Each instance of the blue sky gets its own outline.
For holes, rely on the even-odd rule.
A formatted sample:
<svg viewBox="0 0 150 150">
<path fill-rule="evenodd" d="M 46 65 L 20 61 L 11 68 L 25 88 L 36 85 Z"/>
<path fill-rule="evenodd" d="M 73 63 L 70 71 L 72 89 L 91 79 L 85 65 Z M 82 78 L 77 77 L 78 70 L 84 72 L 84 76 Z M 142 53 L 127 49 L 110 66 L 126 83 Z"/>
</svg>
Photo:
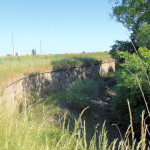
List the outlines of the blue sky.
<svg viewBox="0 0 150 150">
<path fill-rule="evenodd" d="M 110 50 L 110 46 L 113 45 L 115 40 L 127 40 L 128 36 L 125 28 L 119 23 L 114 20 L 112 20 L 110 16 L 112 4 L 109 0 L 1 0 L 0 3 L 0 54 L 4 55 L 8 54 L 12 54 L 12 33 L 14 33 L 15 41 L 15 51 L 21 51 L 21 53 L 30 53 L 32 49 L 36 49 L 38 54 L 40 51 L 40 41 L 42 41 L 43 54 L 73 53 L 79 53 L 83 51 L 87 52 L 108 51 Z"/>
</svg>

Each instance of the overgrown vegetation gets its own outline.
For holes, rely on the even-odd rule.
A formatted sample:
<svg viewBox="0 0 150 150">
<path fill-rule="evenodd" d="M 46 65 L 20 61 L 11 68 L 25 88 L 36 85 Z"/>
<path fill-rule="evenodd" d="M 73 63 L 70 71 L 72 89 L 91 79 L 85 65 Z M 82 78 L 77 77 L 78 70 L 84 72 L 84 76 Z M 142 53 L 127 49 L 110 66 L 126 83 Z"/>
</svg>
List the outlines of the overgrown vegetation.
<svg viewBox="0 0 150 150">
<path fill-rule="evenodd" d="M 118 63 L 122 63 L 119 69 L 116 74 L 117 78 L 116 95 L 112 102 L 112 109 L 114 113 L 119 119 L 122 124 L 127 127 L 129 124 L 128 107 L 126 101 L 128 98 L 131 105 L 131 109 L 133 113 L 133 122 L 136 133 L 140 134 L 139 123 L 140 125 L 140 116 L 143 109 L 147 109 L 145 116 L 149 115 L 148 109 L 149 105 L 150 94 L 149 92 L 150 84 L 149 80 L 150 76 L 150 72 L 149 70 L 150 66 L 149 62 L 150 58 L 150 53 L 148 49 L 150 49 L 150 44 L 149 40 L 150 34 L 149 30 L 150 28 L 150 19 L 149 15 L 150 11 L 150 4 L 149 0 L 128 0 L 124 1 L 124 0 L 119 1 L 115 0 L 113 9 L 112 17 L 115 17 L 118 22 L 122 23 L 125 28 L 130 32 L 130 41 L 121 41 L 117 40 L 115 44 L 111 48 L 110 55 L 117 60 Z M 149 124 L 149 118 L 148 116 L 145 122 Z"/>
<path fill-rule="evenodd" d="M 100 136 L 96 129 L 94 136 L 90 141 L 87 138 L 88 131 L 86 128 L 86 123 L 81 117 L 77 120 L 69 116 L 64 117 L 58 104 L 59 97 L 52 97 L 45 100 L 44 104 L 31 104 L 31 108 L 25 109 L 22 113 L 18 115 L 10 113 L 3 103 L 0 106 L 0 114 L 1 118 L 0 123 L 0 149 L 31 149 L 61 149 L 59 150 L 66 149 L 70 150 L 77 149 L 77 150 L 84 149 L 94 150 L 98 149 L 102 150 L 109 149 L 146 149 L 148 146 L 146 139 L 147 127 L 144 122 L 144 113 L 142 119 L 141 138 L 137 143 L 133 132 L 139 130 L 140 118 L 139 116 L 135 117 L 138 110 L 140 116 L 142 113 L 142 109 L 145 108 L 145 103 L 144 103 L 138 86 L 142 85 L 145 97 L 149 99 L 149 93 L 144 89 L 146 88 L 150 89 L 147 83 L 147 79 L 144 74 L 146 69 L 148 76 L 149 72 L 150 65 L 148 61 L 150 59 L 149 51 L 145 48 L 139 50 L 141 58 L 141 62 L 137 56 L 137 55 L 126 52 L 125 53 L 121 52 L 119 53 L 122 58 L 126 59 L 125 63 L 123 64 L 127 70 L 123 69 L 118 73 L 118 83 L 121 82 L 119 86 L 119 83 L 116 92 L 120 87 L 120 91 L 124 91 L 129 98 L 131 105 L 130 111 L 128 111 L 127 98 L 123 92 L 119 95 L 122 99 L 125 98 L 124 100 L 120 101 L 114 101 L 113 107 L 115 111 L 114 112 L 122 119 L 124 114 L 126 113 L 125 120 L 127 124 L 128 128 L 127 132 L 124 138 L 117 142 L 116 138 L 109 146 L 107 136 L 107 132 L 104 125 L 101 131 Z M 89 106 L 90 100 L 98 96 L 98 84 L 93 80 L 86 80 L 79 80 L 68 86 L 65 97 L 70 104 L 77 109 L 81 110 L 87 106 Z M 69 120 L 70 118 L 72 123 L 74 119 L 74 124 L 73 129 L 70 130 L 70 122 Z M 137 96 L 136 99 L 140 98 L 140 101 L 136 103 L 133 96 Z M 137 110 L 134 106 L 138 106 L 139 102 L 140 103 L 141 108 Z M 121 111 L 124 110 L 122 114 L 118 111 Z M 137 81 L 135 77 L 138 77 L 138 83 Z M 130 139 L 130 135 L 132 136 L 132 140 Z M 131 74 L 127 71 L 130 70 Z M 146 67 L 143 69 L 143 65 Z M 65 118 L 63 119 L 57 119 L 59 118 Z M 129 93 L 132 91 L 134 93 Z M 118 104 L 120 104 L 118 109 Z M 136 128 L 137 124 L 139 126 Z M 132 108 L 133 110 L 131 114 Z M 126 117 L 130 115 L 130 117 Z"/>
<path fill-rule="evenodd" d="M 150 77 L 150 51 L 146 48 L 140 48 L 139 51 L 139 57 L 134 53 L 132 54 L 128 52 L 118 52 L 118 54 L 121 58 L 125 59 L 125 62 L 120 66 L 122 66 L 120 70 L 118 70 L 116 74 L 117 78 L 117 83 L 115 91 L 116 91 L 116 95 L 115 97 L 112 101 L 112 109 L 114 113 L 118 118 L 122 124 L 126 127 L 129 125 L 129 119 L 128 110 L 127 99 L 130 101 L 132 113 L 133 113 L 133 122 L 136 133 L 140 134 L 140 130 L 139 126 L 141 121 L 141 117 L 140 116 L 143 110 L 146 109 L 146 113 L 145 116 L 149 115 L 148 114 L 144 99 L 142 94 L 141 89 L 144 94 L 144 96 L 147 101 L 148 107 L 150 106 L 149 101 L 150 97 L 150 93 L 149 90 L 150 86 L 149 79 L 146 77 Z M 146 120 L 147 123 L 149 123 L 149 116 Z"/>
<path fill-rule="evenodd" d="M 95 58 L 89 57 L 74 57 L 72 58 L 67 58 L 59 60 L 55 60 L 51 62 L 52 65 L 54 69 L 69 68 L 76 67 L 84 65 L 88 65 L 91 64 L 89 65 L 95 64 L 100 62 Z"/>
<path fill-rule="evenodd" d="M 135 46 L 137 50 L 138 48 L 146 46 L 149 50 L 150 48 L 150 40 L 149 42 L 150 36 L 150 16 L 149 18 L 150 10 L 150 1 L 148 0 L 120 0 L 122 1 L 115 0 L 114 3 L 114 7 L 111 9 L 113 10 L 112 17 L 116 18 L 117 21 L 123 24 L 123 26 L 127 28 L 130 32 L 130 41 L 123 41 L 117 40 L 115 44 L 112 47 L 111 51 L 111 55 L 114 57 L 116 57 L 116 52 L 119 51 L 128 51 L 132 53 L 135 52 L 132 44 L 134 43 L 134 47 Z"/>
<path fill-rule="evenodd" d="M 119 57 L 117 53 L 118 51 L 122 51 L 123 52 L 128 51 L 130 53 L 134 53 L 135 51 L 133 46 L 131 42 L 127 41 L 121 41 L 118 40 L 114 42 L 116 43 L 111 47 L 110 53 L 111 57 L 115 59 L 118 63 L 122 63 L 124 60 L 124 59 Z"/>
<path fill-rule="evenodd" d="M 148 143 L 146 136 L 150 120 L 148 115 L 150 115 L 149 109 L 150 105 L 149 103 L 150 97 L 150 60 L 150 42 L 149 44 L 150 30 L 150 4 L 149 0 L 126 0 L 116 1 L 115 6 L 113 9 L 113 14 L 117 19 L 120 22 L 131 31 L 131 42 L 125 41 L 116 41 L 116 44 L 112 46 L 111 55 L 120 62 L 122 62 L 120 69 L 116 72 L 117 84 L 115 89 L 116 95 L 112 102 L 112 110 L 124 127 L 128 128 L 125 137 L 121 137 L 121 140 L 117 142 L 117 138 L 109 145 L 108 143 L 107 134 L 104 123 L 103 127 L 100 133 L 97 133 L 97 128 L 95 128 L 95 133 L 90 141 L 87 140 L 87 130 L 85 125 L 85 121 L 81 118 L 83 113 L 80 115 L 78 120 L 66 115 L 63 118 L 58 103 L 58 97 L 47 98 L 43 104 L 32 104 L 34 95 L 31 99 L 30 107 L 26 108 L 19 114 L 14 114 L 8 111 L 10 110 L 5 105 L 3 98 L 0 104 L 0 149 L 22 150 L 43 149 L 52 150 L 50 149 L 71 150 L 75 149 L 78 150 L 88 150 L 124 149 L 128 150 L 141 149 L 143 150 L 148 149 Z M 84 54 L 38 56 L 16 57 L 4 57 L 0 58 L 0 82 L 18 74 L 28 73 L 38 71 L 44 71 L 53 69 L 68 68 L 88 64 L 95 63 L 99 60 L 110 60 L 108 53 L 97 53 L 89 54 L 83 53 Z M 90 104 L 90 99 L 96 98 L 98 95 L 98 88 L 97 83 L 93 80 L 78 80 L 68 86 L 65 96 L 68 103 L 75 108 L 81 110 Z M 69 130 L 69 119 L 75 120 L 74 129 Z M 139 141 L 136 141 L 135 135 L 139 134 Z M 139 47 L 138 51 L 135 55 L 134 50 Z M 140 48 L 142 46 L 147 46 L 148 48 Z M 58 119 L 58 115 L 62 117 L 62 119 Z M 147 110 L 145 114 L 143 110 Z M 135 46 L 132 47 L 134 42 Z"/>
<path fill-rule="evenodd" d="M 0 149 L 17 150 L 30 150 L 35 149 L 46 150 L 44 149 L 50 150 L 54 149 L 61 150 L 65 149 L 66 150 L 71 150 L 75 149 L 80 150 L 98 150 L 96 149 L 102 150 L 113 149 L 111 150 L 118 149 L 142 149 L 142 150 L 146 149 L 146 129 L 142 126 L 142 132 L 141 141 L 137 144 L 134 138 L 134 132 L 132 131 L 133 138 L 131 143 L 129 142 L 130 126 L 124 139 L 122 139 L 117 145 L 117 138 L 108 146 L 107 132 L 105 128 L 105 122 L 102 129 L 100 133 L 97 133 L 97 126 L 92 138 L 88 143 L 87 138 L 86 121 L 82 120 L 82 116 L 83 112 L 82 113 L 77 120 L 75 118 L 75 125 L 73 130 L 69 132 L 69 119 L 67 125 L 65 119 L 66 121 L 67 116 L 62 117 L 57 123 L 51 122 L 51 118 L 49 114 L 52 116 L 58 113 L 57 111 L 53 112 L 54 111 L 50 110 L 55 107 L 55 98 L 50 98 L 52 99 L 47 99 L 46 103 L 51 105 L 45 105 L 50 107 L 44 109 L 43 104 L 37 105 L 22 112 L 21 114 L 17 115 L 10 113 L 8 109 L 5 107 L 4 103 L 1 103 L 0 108 Z M 131 130 L 132 128 L 132 119 L 131 121 Z M 48 114 L 48 109 L 50 112 Z M 131 111 L 130 114 L 131 117 Z"/>
<path fill-rule="evenodd" d="M 78 80 L 70 84 L 69 85 L 67 89 L 66 90 L 66 96 L 67 104 L 68 102 L 70 106 L 74 108 L 79 110 L 83 110 L 85 108 L 90 105 L 90 100 L 96 98 L 97 98 L 97 97 L 99 93 L 98 83 L 95 81 L 91 79 L 87 79 L 85 80 Z"/>
</svg>

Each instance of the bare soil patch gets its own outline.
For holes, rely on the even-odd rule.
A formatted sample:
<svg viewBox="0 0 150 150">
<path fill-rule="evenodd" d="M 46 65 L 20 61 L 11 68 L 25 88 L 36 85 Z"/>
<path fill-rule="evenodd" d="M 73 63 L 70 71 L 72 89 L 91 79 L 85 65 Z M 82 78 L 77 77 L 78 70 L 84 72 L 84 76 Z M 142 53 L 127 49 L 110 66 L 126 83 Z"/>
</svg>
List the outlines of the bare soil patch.
<svg viewBox="0 0 150 150">
<path fill-rule="evenodd" d="M 105 126 L 107 131 L 107 135 L 109 144 L 115 139 L 120 139 L 121 137 L 117 128 L 114 124 L 117 124 L 118 121 L 117 120 L 112 113 L 110 109 L 110 103 L 112 99 L 115 94 L 112 89 L 112 87 L 116 85 L 115 79 L 110 79 L 106 81 L 99 87 L 100 93 L 98 98 L 94 100 L 91 100 L 90 111 L 86 110 L 88 111 L 83 115 L 82 119 L 86 121 L 87 137 L 90 141 L 90 139 L 93 135 L 95 131 L 95 127 L 96 127 L 98 123 L 99 125 L 97 129 L 98 133 L 97 135 L 98 135 L 102 128 L 104 122 L 105 122 Z M 66 110 L 67 109 L 71 115 L 72 116 L 76 118 L 78 118 L 78 117 L 81 112 L 72 109 L 67 106 L 64 106 L 63 104 L 62 108 Z M 121 131 L 121 132 L 123 136 L 125 131 L 119 127 Z"/>
</svg>

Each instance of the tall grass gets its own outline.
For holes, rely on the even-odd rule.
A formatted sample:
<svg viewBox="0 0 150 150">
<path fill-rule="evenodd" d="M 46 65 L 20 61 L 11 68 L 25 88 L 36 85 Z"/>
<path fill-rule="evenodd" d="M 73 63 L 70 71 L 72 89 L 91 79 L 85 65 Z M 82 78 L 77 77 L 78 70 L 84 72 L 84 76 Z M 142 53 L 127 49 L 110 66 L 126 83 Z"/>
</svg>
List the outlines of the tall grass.
<svg viewBox="0 0 150 150">
<path fill-rule="evenodd" d="M 125 138 L 117 142 L 116 138 L 109 146 L 108 143 L 107 132 L 105 128 L 105 124 L 104 122 L 103 127 L 100 133 L 97 133 L 97 128 L 95 128 L 95 133 L 92 139 L 88 143 L 86 134 L 88 131 L 86 130 L 85 121 L 82 120 L 82 115 L 86 110 L 83 111 L 77 120 L 75 120 L 75 125 L 73 130 L 69 132 L 69 120 L 66 125 L 65 119 L 65 115 L 60 123 L 61 124 L 53 124 L 49 122 L 49 119 L 44 112 L 44 107 L 42 111 L 43 114 L 41 118 L 37 120 L 36 115 L 33 110 L 34 108 L 25 111 L 18 115 L 10 113 L 10 111 L 6 108 L 4 104 L 1 103 L 0 108 L 0 149 L 7 150 L 45 150 L 75 150 L 73 149 L 80 150 L 105 150 L 110 149 L 108 150 L 123 149 L 121 150 L 128 149 L 126 150 L 133 149 L 141 149 L 143 150 L 147 148 L 146 145 L 146 128 L 144 127 L 142 121 L 142 126 L 141 133 L 142 133 L 140 141 L 136 143 L 136 141 L 133 136 L 132 142 L 130 142 L 130 127 L 132 128 L 132 123 L 127 132 Z M 133 135 L 133 130 L 131 129 L 132 133 Z M 131 118 L 131 112 L 130 115 Z"/>
</svg>

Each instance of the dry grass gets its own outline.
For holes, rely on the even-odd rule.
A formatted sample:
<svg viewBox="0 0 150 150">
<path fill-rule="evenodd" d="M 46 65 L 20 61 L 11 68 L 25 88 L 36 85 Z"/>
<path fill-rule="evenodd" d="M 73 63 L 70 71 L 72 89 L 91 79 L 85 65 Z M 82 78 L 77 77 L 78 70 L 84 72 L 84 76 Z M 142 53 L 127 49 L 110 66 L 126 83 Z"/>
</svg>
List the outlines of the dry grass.
<svg viewBox="0 0 150 150">
<path fill-rule="evenodd" d="M 27 110 L 18 115 L 10 113 L 10 111 L 5 107 L 4 103 L 0 103 L 0 149 L 7 150 L 33 150 L 37 149 L 44 150 L 75 150 L 73 149 L 80 150 L 116 150 L 114 149 L 122 150 L 139 149 L 144 150 L 149 148 L 146 145 L 146 131 L 145 127 L 142 121 L 141 137 L 141 141 L 136 142 L 133 135 L 133 138 L 131 142 L 129 134 L 134 134 L 132 128 L 132 124 L 128 129 L 125 138 L 117 142 L 116 138 L 109 146 L 108 143 L 107 132 L 105 128 L 105 124 L 104 122 L 103 127 L 100 133 L 97 133 L 97 127 L 95 128 L 95 132 L 91 140 L 87 141 L 87 131 L 85 123 L 81 118 L 84 110 L 79 117 L 75 122 L 74 128 L 71 132 L 69 129 L 69 122 L 65 126 L 66 115 L 61 119 L 59 124 L 52 123 L 49 121 L 49 117 L 47 109 L 50 107 L 55 107 L 55 99 L 53 102 L 52 98 L 50 104 L 54 104 L 46 108 L 41 104 Z M 51 112 L 50 118 L 57 113 L 57 110 L 52 114 Z M 131 113 L 130 111 L 130 115 L 132 115 Z"/>
</svg>

